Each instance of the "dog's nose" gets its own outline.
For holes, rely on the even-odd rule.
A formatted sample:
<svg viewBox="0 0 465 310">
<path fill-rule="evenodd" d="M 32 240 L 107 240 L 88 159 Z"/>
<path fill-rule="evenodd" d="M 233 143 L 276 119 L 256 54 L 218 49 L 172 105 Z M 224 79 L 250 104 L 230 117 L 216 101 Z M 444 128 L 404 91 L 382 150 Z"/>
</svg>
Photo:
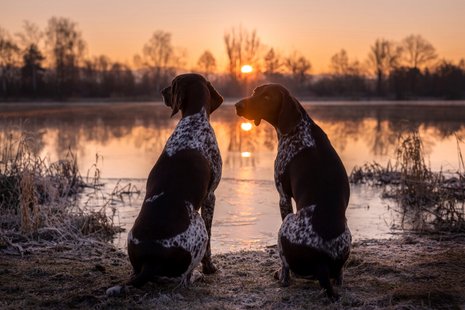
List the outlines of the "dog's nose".
<svg viewBox="0 0 465 310">
<path fill-rule="evenodd" d="M 235 104 L 237 114 L 241 117 L 245 109 L 245 101 L 243 100 L 240 101 Z"/>
<path fill-rule="evenodd" d="M 167 94 L 167 93 L 169 89 L 169 87 L 166 87 L 162 89 L 160 93 L 163 95 Z"/>
</svg>

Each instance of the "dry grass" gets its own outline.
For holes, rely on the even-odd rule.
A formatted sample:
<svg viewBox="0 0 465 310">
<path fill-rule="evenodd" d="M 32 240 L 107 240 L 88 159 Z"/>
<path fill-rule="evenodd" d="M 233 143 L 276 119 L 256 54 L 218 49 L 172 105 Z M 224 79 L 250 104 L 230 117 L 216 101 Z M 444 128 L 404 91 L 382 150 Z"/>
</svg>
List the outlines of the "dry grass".
<svg viewBox="0 0 465 310">
<path fill-rule="evenodd" d="M 355 183 L 366 183 L 377 186 L 384 186 L 384 197 L 394 199 L 397 203 L 402 214 L 402 221 L 401 226 L 405 229 L 429 232 L 435 231 L 458 232 L 465 232 L 465 168 L 460 146 L 460 141 L 457 136 L 457 150 L 459 161 L 459 170 L 453 174 L 446 177 L 442 171 L 434 172 L 426 165 L 425 161 L 422 141 L 416 132 L 400 138 L 396 153 L 396 161 L 394 165 L 389 162 L 385 168 L 376 163 L 368 164 L 361 167 L 355 167 L 350 176 L 350 182 Z"/>
<path fill-rule="evenodd" d="M 328 300 L 317 281 L 291 278 L 291 285 L 286 288 L 281 288 L 272 275 L 280 263 L 276 246 L 260 250 L 214 255 L 213 259 L 219 268 L 218 274 L 206 276 L 186 289 L 176 288 L 177 284 L 148 283 L 140 289 L 133 289 L 125 296 L 112 298 L 105 295 L 106 288 L 122 283 L 128 279 L 131 269 L 127 256 L 105 243 L 80 243 L 78 252 L 72 243 L 62 244 L 26 255 L 22 258 L 0 252 L 0 309 L 36 308 L 59 309 L 71 308 L 88 309 L 458 309 L 465 305 L 465 252 L 463 236 L 438 240 L 430 236 L 426 238 L 413 235 L 391 240 L 367 240 L 354 243 L 352 252 L 345 270 L 344 285 L 338 289 L 341 299 L 333 304 Z"/>
<path fill-rule="evenodd" d="M 89 183 L 84 182 L 78 170 L 76 156 L 69 150 L 64 159 L 52 163 L 46 158 L 42 158 L 38 155 L 35 134 L 21 129 L 14 129 L 3 132 L 0 137 L 0 244 L 5 244 L 15 247 L 21 254 L 45 246 L 49 246 L 57 242 L 67 241 L 78 242 L 90 237 L 98 239 L 108 239 L 120 230 L 115 226 L 111 217 L 112 212 L 108 212 L 108 203 L 98 206 L 94 204 L 92 208 L 78 204 L 78 199 L 84 188 L 89 187 L 97 194 L 99 190 L 97 184 L 100 180 L 95 176 Z M 99 195 L 105 198 L 104 194 Z"/>
</svg>

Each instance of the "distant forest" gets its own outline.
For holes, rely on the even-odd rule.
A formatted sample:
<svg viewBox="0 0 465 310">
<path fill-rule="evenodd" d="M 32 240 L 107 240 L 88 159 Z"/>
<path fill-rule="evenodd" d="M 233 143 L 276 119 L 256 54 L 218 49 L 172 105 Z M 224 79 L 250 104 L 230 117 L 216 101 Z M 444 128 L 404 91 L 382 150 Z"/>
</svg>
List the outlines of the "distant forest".
<svg viewBox="0 0 465 310">
<path fill-rule="evenodd" d="M 300 98 L 341 99 L 387 99 L 391 100 L 428 99 L 465 99 L 465 59 L 456 63 L 439 57 L 434 46 L 420 35 L 409 35 L 399 42 L 379 38 L 368 48 L 367 57 L 364 61 L 351 60 L 343 48 L 331 57 L 329 74 L 312 74 L 312 62 L 296 50 L 284 56 L 274 48 L 263 44 L 255 30 L 250 31 L 242 27 L 234 27 L 224 33 L 223 38 L 228 65 L 224 73 L 219 73 L 214 55 L 206 49 L 200 57 L 195 68 L 186 68 L 186 50 L 173 47 L 171 33 L 160 30 L 155 31 L 142 48 L 141 53 L 134 56 L 133 64 L 125 64 L 111 60 L 107 55 L 87 57 L 87 45 L 76 23 L 68 18 L 51 17 L 43 30 L 33 23 L 25 21 L 21 32 L 13 34 L 0 27 L 0 101 L 31 100 L 55 100 L 95 98 L 146 100 L 158 99 L 160 89 L 167 85 L 176 74 L 191 71 L 204 74 L 225 97 L 240 97 L 250 93 L 255 86 L 267 82 L 281 83 L 290 89 Z M 250 73 L 243 73 L 240 68 L 247 63 L 255 69 Z"/>
</svg>

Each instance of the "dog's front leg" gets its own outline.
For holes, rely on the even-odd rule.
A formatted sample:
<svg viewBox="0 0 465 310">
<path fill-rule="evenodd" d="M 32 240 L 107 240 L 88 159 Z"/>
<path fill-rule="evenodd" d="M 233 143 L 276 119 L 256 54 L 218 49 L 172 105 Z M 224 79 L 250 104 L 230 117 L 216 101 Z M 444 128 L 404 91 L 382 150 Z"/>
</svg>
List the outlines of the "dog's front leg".
<svg viewBox="0 0 465 310">
<path fill-rule="evenodd" d="M 282 220 L 285 221 L 284 220 L 288 214 L 292 214 L 293 212 L 291 197 L 287 195 L 284 193 L 280 193 L 280 197 L 279 204 L 281 216 Z"/>
<path fill-rule="evenodd" d="M 207 247 L 205 254 L 202 260 L 202 272 L 205 274 L 211 274 L 216 272 L 217 270 L 211 259 L 211 229 L 214 211 L 215 202 L 216 198 L 212 190 L 208 195 L 203 204 L 201 210 L 201 215 L 204 221 L 206 228 L 208 236 L 208 240 Z"/>
</svg>

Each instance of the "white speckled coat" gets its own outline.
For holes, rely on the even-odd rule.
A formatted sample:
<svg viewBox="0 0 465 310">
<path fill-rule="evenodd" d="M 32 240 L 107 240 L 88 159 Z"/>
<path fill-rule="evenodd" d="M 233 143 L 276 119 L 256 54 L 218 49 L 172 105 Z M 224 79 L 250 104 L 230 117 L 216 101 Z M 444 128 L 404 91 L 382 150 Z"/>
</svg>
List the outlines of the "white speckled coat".
<svg viewBox="0 0 465 310">
<path fill-rule="evenodd" d="M 347 224 L 345 230 L 342 234 L 335 238 L 330 240 L 325 240 L 313 230 L 312 221 L 315 205 L 304 207 L 295 214 L 288 212 L 292 210 L 291 199 L 285 192 L 280 180 L 291 160 L 301 151 L 307 148 L 312 148 L 317 147 L 311 132 L 312 120 L 305 114 L 300 123 L 289 133 L 285 135 L 278 134 L 279 143 L 277 156 L 275 162 L 275 183 L 280 196 L 280 206 L 282 214 L 287 214 L 284 219 L 278 234 L 278 247 L 284 263 L 285 263 L 280 240 L 284 237 L 293 244 L 309 246 L 324 252 L 334 259 L 344 256 L 350 251 L 351 239 L 351 234 Z"/>
<path fill-rule="evenodd" d="M 186 201 L 186 207 L 188 211 L 190 223 L 186 230 L 171 238 L 153 241 L 160 244 L 164 247 L 180 247 L 191 253 L 191 263 L 186 271 L 181 277 L 181 285 L 187 285 L 189 280 L 190 274 L 205 256 L 210 256 L 209 240 L 211 232 L 211 225 L 213 217 L 213 212 L 215 200 L 214 191 L 218 185 L 221 177 L 222 162 L 214 132 L 209 122 L 207 114 L 203 107 L 200 112 L 189 116 L 184 117 L 180 120 L 171 136 L 169 137 L 164 150 L 168 156 L 172 156 L 182 150 L 190 149 L 199 151 L 208 161 L 211 169 L 211 181 L 207 196 L 202 206 L 202 218 L 191 203 L 192 202 Z M 165 193 L 158 193 L 148 198 L 147 197 L 146 202 L 153 202 Z M 140 241 L 132 236 L 132 231 L 128 235 L 128 242 L 137 245 Z"/>
<path fill-rule="evenodd" d="M 170 156 L 182 150 L 193 149 L 200 151 L 207 159 L 212 170 L 212 179 L 210 191 L 214 191 L 218 185 L 221 178 L 222 162 L 215 134 L 209 122 L 207 114 L 203 107 L 200 112 L 183 118 L 180 120 L 174 131 L 166 143 L 164 151 Z"/>
</svg>

